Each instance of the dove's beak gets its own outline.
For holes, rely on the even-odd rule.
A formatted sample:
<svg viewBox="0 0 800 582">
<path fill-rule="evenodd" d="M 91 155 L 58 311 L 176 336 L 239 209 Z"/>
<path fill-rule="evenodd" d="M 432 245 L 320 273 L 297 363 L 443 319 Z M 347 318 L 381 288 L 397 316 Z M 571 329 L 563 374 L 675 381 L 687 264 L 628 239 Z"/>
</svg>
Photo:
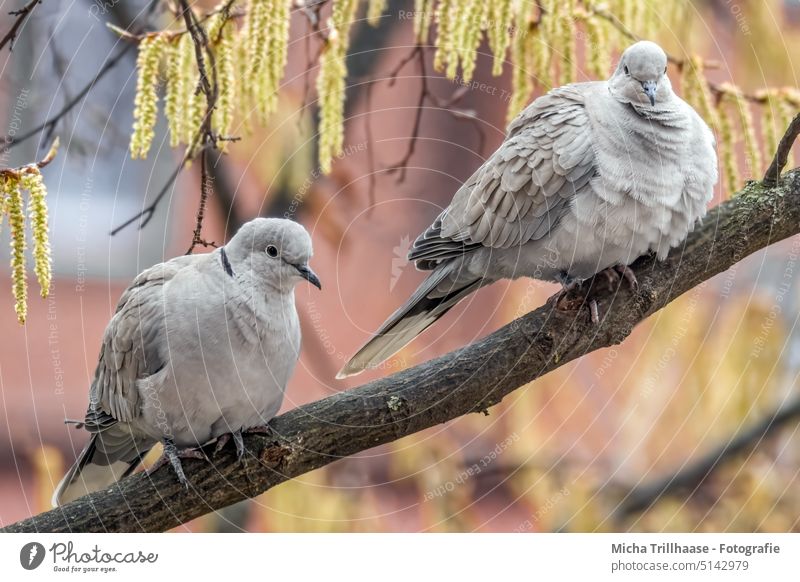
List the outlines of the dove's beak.
<svg viewBox="0 0 800 582">
<path fill-rule="evenodd" d="M 644 92 L 648 97 L 652 106 L 654 106 L 657 89 L 658 89 L 656 81 L 649 80 L 642 83 L 642 87 Z"/>
<path fill-rule="evenodd" d="M 306 264 L 307 265 L 294 265 L 299 274 L 310 283 L 316 287 L 321 290 L 321 283 L 318 277 L 310 267 Z"/>
</svg>

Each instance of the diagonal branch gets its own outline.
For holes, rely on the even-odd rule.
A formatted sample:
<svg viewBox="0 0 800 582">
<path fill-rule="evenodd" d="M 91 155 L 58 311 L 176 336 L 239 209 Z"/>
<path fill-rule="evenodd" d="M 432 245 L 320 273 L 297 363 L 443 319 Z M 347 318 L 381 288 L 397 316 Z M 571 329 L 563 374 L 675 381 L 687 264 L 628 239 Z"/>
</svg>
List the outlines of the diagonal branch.
<svg viewBox="0 0 800 582">
<path fill-rule="evenodd" d="M 691 288 L 725 270 L 743 258 L 771 244 L 800 233 L 800 168 L 786 173 L 774 188 L 752 183 L 733 198 L 712 209 L 702 225 L 662 263 L 644 256 L 631 265 L 641 285 L 635 292 L 624 286 L 615 293 L 598 284 L 595 295 L 605 315 L 598 326 L 591 325 L 588 315 L 554 311 L 549 305 L 540 307 L 476 343 L 416 367 L 292 410 L 274 420 L 272 436 L 247 435 L 248 464 L 240 466 L 232 449 L 211 456 L 213 462 L 187 461 L 185 465 L 193 486 L 185 492 L 166 466 L 149 476 L 136 474 L 107 490 L 87 496 L 62 507 L 5 527 L 5 531 L 21 532 L 110 531 L 163 531 L 209 512 L 259 494 L 287 480 L 350 455 L 392 441 L 471 412 L 482 411 L 500 402 L 508 393 L 589 352 L 622 342 L 636 325 Z"/>
<path fill-rule="evenodd" d="M 773 186 L 778 182 L 780 175 L 787 163 L 789 155 L 795 141 L 800 134 L 800 113 L 798 113 L 792 121 L 786 131 L 779 143 L 776 153 L 771 163 L 764 176 L 763 181 L 766 186 Z"/>
<path fill-rule="evenodd" d="M 9 15 L 16 17 L 15 21 L 9 30 L 0 41 L 0 50 L 2 50 L 8 43 L 10 51 L 13 51 L 14 42 L 21 27 L 36 7 L 43 0 L 31 0 L 20 9 L 15 11 L 9 12 Z"/>
<path fill-rule="evenodd" d="M 714 471 L 718 467 L 730 458 L 754 449 L 773 432 L 787 425 L 797 421 L 800 416 L 800 399 L 797 399 L 779 408 L 758 424 L 742 432 L 698 460 L 686 464 L 680 471 L 657 481 L 645 483 L 628 491 L 615 509 L 613 518 L 619 520 L 646 509 L 665 496 L 686 491 L 692 493 L 698 489 Z"/>
</svg>

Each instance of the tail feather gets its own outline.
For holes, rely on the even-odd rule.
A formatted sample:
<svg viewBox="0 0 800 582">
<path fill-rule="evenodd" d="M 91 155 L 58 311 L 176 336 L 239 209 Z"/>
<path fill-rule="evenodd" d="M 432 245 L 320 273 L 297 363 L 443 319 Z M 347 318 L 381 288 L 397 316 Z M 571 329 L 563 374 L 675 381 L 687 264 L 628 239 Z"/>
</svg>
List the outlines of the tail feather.
<svg viewBox="0 0 800 582">
<path fill-rule="evenodd" d="M 448 269 L 438 269 L 429 276 L 406 303 L 393 313 L 375 334 L 347 363 L 337 375 L 339 379 L 358 374 L 379 364 L 401 349 L 446 313 L 462 299 L 483 285 L 485 281 L 479 278 L 464 279 L 462 273 L 450 287 L 447 280 L 452 271 Z"/>
<path fill-rule="evenodd" d="M 129 435 L 124 447 L 119 447 L 120 434 L 121 430 L 110 430 L 92 434 L 90 441 L 82 451 L 75 463 L 58 484 L 52 498 L 53 507 L 58 507 L 90 493 L 104 489 L 133 472 L 141 462 L 141 458 L 148 452 L 152 445 L 141 448 L 142 444 Z M 108 443 L 113 442 L 117 447 L 116 454 L 110 454 Z"/>
</svg>

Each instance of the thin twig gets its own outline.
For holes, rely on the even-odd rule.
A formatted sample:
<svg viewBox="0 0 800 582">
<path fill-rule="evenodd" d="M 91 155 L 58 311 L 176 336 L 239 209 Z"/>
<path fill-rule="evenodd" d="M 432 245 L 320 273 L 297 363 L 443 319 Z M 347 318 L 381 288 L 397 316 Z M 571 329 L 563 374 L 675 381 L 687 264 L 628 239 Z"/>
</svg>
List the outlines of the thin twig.
<svg viewBox="0 0 800 582">
<path fill-rule="evenodd" d="M 139 229 L 144 228 L 151 220 L 160 202 L 176 181 L 180 173 L 190 160 L 189 153 L 191 149 L 189 147 L 180 162 L 159 192 L 150 204 L 141 211 L 110 231 L 110 236 L 114 236 L 141 218 Z"/>
<path fill-rule="evenodd" d="M 39 161 L 16 168 L 8 168 L 0 170 L 0 175 L 5 175 L 19 178 L 22 174 L 28 174 L 33 172 L 38 173 L 38 170 L 43 168 L 52 162 L 56 155 L 58 150 L 60 141 L 58 137 L 56 137 L 46 155 Z"/>
<path fill-rule="evenodd" d="M 376 170 L 374 154 L 375 143 L 372 128 L 372 107 L 371 103 L 372 99 L 372 90 L 373 82 L 368 82 L 366 89 L 366 101 L 367 111 L 364 117 L 365 121 L 365 130 L 367 141 L 367 153 L 369 173 L 368 202 L 367 217 L 374 210 L 376 199 Z"/>
<path fill-rule="evenodd" d="M 20 28 L 33 11 L 36 6 L 42 2 L 42 0 L 31 0 L 19 10 L 9 12 L 10 15 L 17 17 L 13 25 L 0 42 L 0 50 L 2 50 L 8 43 L 10 51 L 13 51 L 13 46 Z"/>
<path fill-rule="evenodd" d="M 201 246 L 206 247 L 211 246 L 216 248 L 216 243 L 205 241 L 202 237 L 202 228 L 208 199 L 213 190 L 213 180 L 207 170 L 209 148 L 205 148 L 200 154 L 201 176 L 201 195 L 196 218 L 195 228 L 193 232 L 191 245 L 185 254 L 190 255 L 196 246 Z"/>
<path fill-rule="evenodd" d="M 389 74 L 389 87 L 393 86 L 397 80 L 399 72 L 416 57 L 420 67 L 420 78 L 421 84 L 409 146 L 403 158 L 387 169 L 388 173 L 399 172 L 397 182 L 402 182 L 405 178 L 408 163 L 414 154 L 420 131 L 424 104 L 426 100 L 460 120 L 467 121 L 473 124 L 479 134 L 479 151 L 483 150 L 486 136 L 474 111 L 456 108 L 452 106 L 467 94 L 467 87 L 460 87 L 446 100 L 439 99 L 430 89 L 428 82 L 424 46 L 416 43 L 409 55 L 403 58 Z"/>
<path fill-rule="evenodd" d="M 45 130 L 42 141 L 47 143 L 51 139 L 56 126 L 60 120 L 68 114 L 94 87 L 104 76 L 120 63 L 126 54 L 131 51 L 134 45 L 125 45 L 117 55 L 108 60 L 88 84 L 63 106 L 59 111 L 37 127 L 18 137 L 4 136 L 5 148 L 9 149 L 27 140 Z M 153 15 L 160 4 L 159 0 L 152 0 L 145 15 L 148 19 Z"/>
<path fill-rule="evenodd" d="M 171 40 L 181 36 L 192 31 L 186 28 L 138 33 L 134 33 L 121 28 L 109 22 L 105 25 L 122 39 L 132 42 L 137 43 L 147 38 L 158 36 L 164 37 Z M 226 14 L 226 20 L 242 18 L 247 14 L 245 10 L 240 9 L 236 11 L 232 10 L 232 5 L 235 0 L 230 0 L 227 4 L 218 7 L 206 13 L 197 19 L 197 23 L 204 23 L 216 14 Z"/>
<path fill-rule="evenodd" d="M 784 135 L 780 141 L 774 157 L 769 167 L 766 172 L 762 181 L 767 186 L 772 186 L 777 184 L 781 173 L 786 165 L 792 147 L 800 132 L 800 113 L 797 114 L 788 127 Z"/>
<path fill-rule="evenodd" d="M 388 173 L 392 173 L 399 170 L 397 182 L 402 182 L 405 178 L 408 163 L 414 153 L 418 139 L 424 104 L 428 94 L 428 88 L 426 74 L 425 56 L 422 46 L 418 44 L 413 50 L 411 55 L 402 61 L 398 67 L 397 72 L 401 69 L 409 59 L 417 55 L 420 68 L 421 89 L 417 103 L 412 131 L 410 144 L 404 156 L 395 164 L 387 169 Z M 396 79 L 396 72 L 390 80 L 389 85 L 393 85 Z"/>
<path fill-rule="evenodd" d="M 149 223 L 161 201 L 176 181 L 180 173 L 194 157 L 201 155 L 201 197 L 190 247 L 186 254 L 190 254 L 196 246 L 216 246 L 216 243 L 204 240 L 201 235 L 207 200 L 210 194 L 209 187 L 213 183 L 208 174 L 205 154 L 208 149 L 217 149 L 219 141 L 238 141 L 236 137 L 219 136 L 212 131 L 212 116 L 218 99 L 219 93 L 216 65 L 213 53 L 209 48 L 209 40 L 197 17 L 190 8 L 187 0 L 180 0 L 181 14 L 191 35 L 195 50 L 195 57 L 199 75 L 198 85 L 195 91 L 204 93 L 206 100 L 206 111 L 196 134 L 187 148 L 181 161 L 157 195 L 147 207 L 112 230 L 112 237 L 141 218 L 139 230 Z M 232 17 L 231 10 L 234 0 L 229 0 L 218 12 L 222 14 L 226 21 Z"/>
<path fill-rule="evenodd" d="M 190 33 L 194 44 L 196 61 L 199 73 L 198 91 L 202 91 L 206 98 L 207 109 L 199 130 L 204 150 L 200 153 L 201 159 L 201 194 L 191 244 L 186 254 L 191 254 L 196 246 L 210 246 L 202 237 L 202 229 L 207 201 L 210 194 L 211 182 L 207 171 L 206 158 L 206 146 L 217 149 L 217 138 L 213 132 L 212 123 L 212 116 L 215 109 L 219 93 L 216 65 L 214 54 L 209 48 L 209 42 L 205 31 L 198 21 L 196 16 L 189 6 L 188 0 L 180 0 L 180 4 L 187 29 Z M 223 16 L 226 20 L 230 18 L 230 9 L 234 0 L 229 0 L 223 10 Z M 212 77 L 209 79 L 205 63 L 207 57 Z"/>
<path fill-rule="evenodd" d="M 127 53 L 131 51 L 134 45 L 125 45 L 117 55 L 108 60 L 91 81 L 59 110 L 59 111 L 44 122 L 26 133 L 18 137 L 6 136 L 4 138 L 7 148 L 11 148 L 37 135 L 44 130 L 43 142 L 49 141 L 59 121 L 64 117 L 93 89 L 95 85 L 123 59 Z"/>
<path fill-rule="evenodd" d="M 776 410 L 767 418 L 750 429 L 731 439 L 704 457 L 692 463 L 689 463 L 677 473 L 653 483 L 648 483 L 630 490 L 616 508 L 614 518 L 618 520 L 648 508 L 666 495 L 688 490 L 695 491 L 722 462 L 754 448 L 770 435 L 791 422 L 796 422 L 800 414 L 800 399 Z"/>
</svg>

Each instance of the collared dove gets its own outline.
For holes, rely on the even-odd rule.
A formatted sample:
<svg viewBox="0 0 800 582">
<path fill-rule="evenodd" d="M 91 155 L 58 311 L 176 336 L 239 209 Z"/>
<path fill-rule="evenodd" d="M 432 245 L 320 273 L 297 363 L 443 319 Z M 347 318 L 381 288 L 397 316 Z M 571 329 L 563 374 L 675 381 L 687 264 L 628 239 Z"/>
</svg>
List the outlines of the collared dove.
<svg viewBox="0 0 800 582">
<path fill-rule="evenodd" d="M 298 361 L 301 339 L 293 286 L 302 278 L 320 288 L 320 281 L 307 264 L 313 252 L 310 238 L 303 226 L 288 220 L 258 218 L 242 226 L 229 243 L 209 254 L 181 256 L 143 271 L 123 294 L 104 335 L 84 425 L 91 434 L 90 441 L 56 489 L 52 503 L 60 505 L 92 491 L 101 490 L 133 471 L 153 445 L 160 442 L 180 481 L 186 485 L 178 448 L 194 447 L 232 433 L 240 457 L 244 451 L 240 433 L 266 424 L 279 410 L 287 383 Z"/>
<path fill-rule="evenodd" d="M 691 106 L 674 94 L 667 74 L 667 56 L 657 44 L 644 40 L 627 48 L 609 81 L 572 84 L 557 88 L 532 102 L 509 126 L 505 141 L 455 194 L 451 203 L 415 242 L 408 256 L 421 269 L 432 273 L 342 369 L 340 378 L 374 367 L 412 340 L 468 294 L 499 279 L 524 276 L 559 282 L 567 288 L 601 271 L 616 268 L 634 283 L 628 264 L 649 251 L 663 261 L 670 248 L 680 244 L 705 213 L 717 180 L 717 161 L 713 133 Z"/>
</svg>

